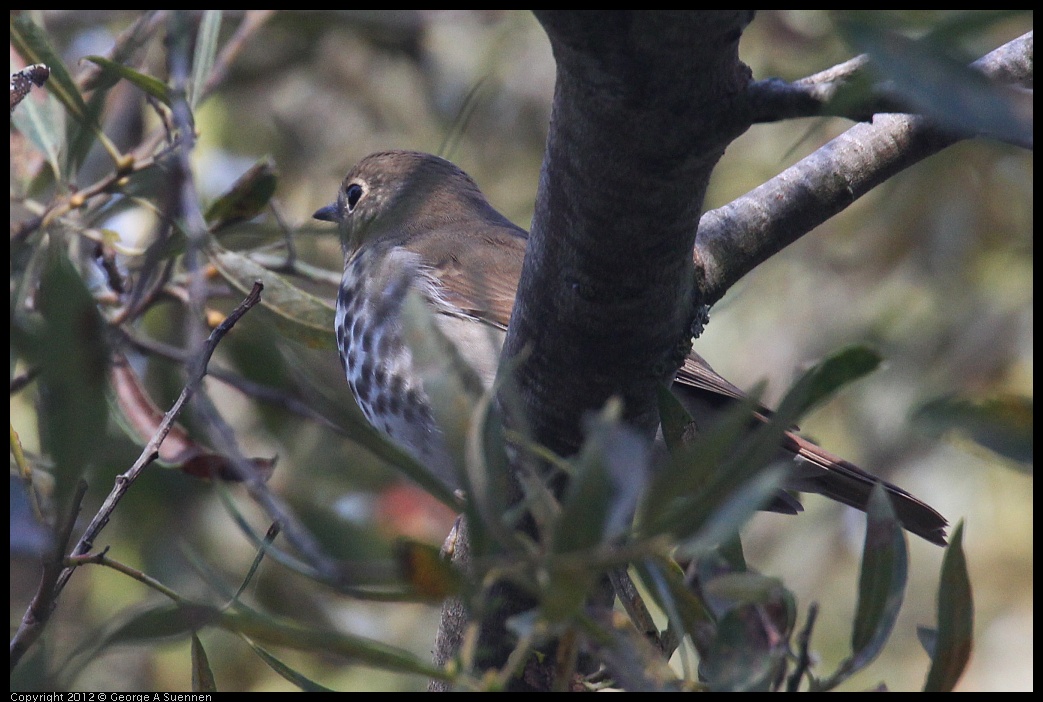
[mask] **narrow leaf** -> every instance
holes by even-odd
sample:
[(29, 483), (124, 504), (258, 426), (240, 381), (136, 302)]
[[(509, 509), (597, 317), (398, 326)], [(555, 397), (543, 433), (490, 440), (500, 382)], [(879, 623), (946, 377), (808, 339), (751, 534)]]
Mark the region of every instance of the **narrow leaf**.
[(439, 679), (449, 679), (449, 675), (441, 669), (427, 662), (410, 652), (373, 640), (341, 632), (307, 628), (246, 609), (223, 612), (217, 624), (227, 630), (244, 634), (256, 640), (295, 649), (339, 655), (366, 665), (399, 672), (416, 674)]
[(904, 533), (894, 514), (889, 498), (881, 485), (877, 484), (873, 490), (867, 510), (867, 529), (859, 585), (859, 596), (852, 637), (853, 656), (847, 670), (850, 675), (864, 667), (878, 656), (893, 628), (903, 599), (908, 572), (908, 559)]
[(949, 129), (965, 134), (990, 136), (1031, 148), (1033, 141), (1032, 97), (1007, 86), (996, 84), (961, 60), (946, 54), (951, 42), (943, 43), (929, 39), (915, 40), (903, 36), (869, 17), (871, 21), (847, 22), (842, 25), (856, 46), (871, 55), (873, 63), (891, 82), (895, 91), (915, 110), (927, 115)]
[(791, 413), (794, 418), (805, 414), (828, 398), (843, 386), (864, 376), (876, 369), (882, 360), (878, 353), (864, 346), (854, 345), (842, 349), (830, 355), (803, 374), (798, 380), (780, 405), (777, 413)]
[(205, 651), (197, 635), (193, 633), (191, 639), (192, 673), (192, 691), (197, 692), (217, 692), (216, 682)]
[[(420, 377), (440, 434), (431, 440), (443, 442), (441, 449), (432, 453), (449, 452), (449, 464), (429, 467), (444, 480), (457, 486), (466, 485), (467, 477), (465, 466), (468, 436), (471, 431), (471, 419), (485, 392), (483, 381), (439, 325), (435, 314), (416, 289), (409, 288), (400, 307), (401, 330), (404, 346), (410, 350), (414, 370)], [(489, 327), (488, 350), (490, 354), (498, 353), (503, 334)], [(403, 279), (392, 285), (409, 284)]]
[(743, 606), (735, 609), (724, 615), (718, 623), (717, 633), (707, 657), (701, 661), (700, 672), (706, 678), (711, 691), (768, 691), (772, 682), (778, 675), (786, 654), (785, 638), (781, 637), (757, 606)]
[(714, 625), (714, 617), (705, 604), (693, 591), (685, 581), (684, 574), (673, 560), (657, 561), (650, 558), (634, 563), (634, 568), (658, 607), (666, 613), (670, 623), (670, 630), (675, 634), (674, 641), (680, 641), (686, 635), (691, 636), (698, 646), (701, 639), (708, 632), (712, 632)]
[(92, 55), (83, 58), (99, 66), (105, 74), (125, 79), (168, 107), (171, 105), (171, 97), (169, 88), (159, 80), (101, 56)]
[[(679, 520), (678, 537), (682, 539), (677, 552), (679, 557), (694, 558), (720, 545), (733, 543), (742, 528), (756, 512), (764, 508), (783, 486), (789, 468), (788, 464), (776, 463), (733, 490), (727, 495), (724, 489), (715, 489), (707, 498), (704, 505), (696, 509), (705, 514), (704, 518), (689, 523)], [(708, 509), (709, 504), (713, 504), (713, 509)]]
[(954, 689), (966, 666), (971, 654), (973, 643), (974, 606), (966, 559), (962, 546), (963, 523), (961, 520), (954, 530), (943, 559), (938, 598), (938, 626), (935, 650), (932, 656), (932, 662), (924, 687), (924, 692), (948, 692)]
[(196, 40), (191, 80), (188, 98), (190, 108), (194, 111), (202, 96), (202, 91), (211, 72), (216, 55), (218, 38), (223, 12), (219, 10), (205, 10), (203, 14)]
[(217, 608), (206, 605), (162, 603), (164, 604), (154, 605), (132, 613), (113, 630), (103, 638), (102, 646), (130, 643), (136, 643), (180, 636), (199, 630), (218, 621), (222, 615)]
[(282, 677), (306, 692), (336, 692), (312, 680), (287, 665), (260, 646), (251, 641), (248, 637), (243, 637), (246, 642), (264, 663)]
[(44, 328), (34, 335), (27, 355), (41, 363), (40, 387), (44, 410), (41, 414), (46, 448), (55, 461), (56, 504), (65, 504), (70, 492), (89, 466), (103, 464), (106, 447), (105, 436), (108, 413), (104, 390), (108, 359), (107, 339), (104, 322), (86, 285), (64, 252), (52, 247), (42, 277), (37, 301), (45, 322)]
[(45, 94), (43, 100), (27, 99), (11, 116), (12, 122), (17, 129), (28, 137), (44, 156), (51, 168), (56, 180), (60, 180), (64, 170), (64, 155), (66, 148), (66, 131), (63, 111), (58, 102), (51, 94)]

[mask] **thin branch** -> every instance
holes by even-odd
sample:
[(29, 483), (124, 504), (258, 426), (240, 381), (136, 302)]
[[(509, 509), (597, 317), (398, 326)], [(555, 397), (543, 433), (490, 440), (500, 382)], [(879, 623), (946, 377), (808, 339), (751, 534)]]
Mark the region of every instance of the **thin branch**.
[[(778, 78), (771, 78), (750, 83), (743, 97), (744, 107), (748, 112), (747, 117), (750, 123), (767, 123), (796, 118), (823, 115), (841, 87), (863, 74), (870, 58), (866, 55), (861, 55), (826, 70), (793, 82), (788, 82)], [(846, 116), (861, 121), (878, 110), (863, 104)]]
[(661, 651), (665, 651), (662, 638), (652, 617), (640, 594), (625, 567), (609, 569), (608, 574), (616, 595), (636, 629)]
[[(795, 118), (829, 115), (848, 118), (858, 121), (868, 121), (876, 113), (913, 112), (908, 102), (891, 90), (886, 82), (876, 82), (863, 100), (835, 104), (834, 100), (842, 88), (856, 80), (866, 78), (870, 59), (867, 55), (861, 55), (826, 70), (793, 82), (772, 78), (753, 82), (748, 87), (737, 107), (746, 111), (745, 119), (751, 124), (775, 122)], [(972, 63), (970, 67), (1001, 84), (1021, 84), (1032, 71), (1031, 32)]]
[(801, 681), (809, 672), (812, 661), (810, 651), (810, 640), (818, 612), (818, 604), (813, 602), (809, 605), (806, 623), (798, 638), (798, 657), (794, 670), (787, 680), (787, 692), (797, 692)]
[[(731, 286), (754, 268), (828, 219), (845, 209), (870, 190), (898, 173), (964, 138), (942, 129), (924, 117), (898, 114), (875, 115), (872, 124), (858, 124), (782, 173), (723, 207), (704, 213), (700, 221), (695, 250), (695, 261), (703, 276), (701, 284), (708, 305), (718, 301)], [(991, 77), (1001, 75), (1018, 82), (1030, 79), (1032, 74), (1031, 52), (1032, 36), (1030, 32), (979, 59), (971, 65)]]
[(74, 568), (91, 564), (105, 566), (124, 574), (131, 578), (168, 597), (176, 603), (181, 603), (185, 600), (173, 590), (155, 579), (139, 570), (108, 557), (108, 546), (99, 553), (67, 557), (64, 564), (70, 568)]

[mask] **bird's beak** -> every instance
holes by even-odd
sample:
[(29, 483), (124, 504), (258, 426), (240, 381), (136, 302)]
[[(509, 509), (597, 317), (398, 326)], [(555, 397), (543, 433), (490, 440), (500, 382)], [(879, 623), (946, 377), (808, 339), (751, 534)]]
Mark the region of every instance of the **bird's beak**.
[(314, 219), (329, 222), (338, 222), (336, 202), (321, 208), (312, 215)]

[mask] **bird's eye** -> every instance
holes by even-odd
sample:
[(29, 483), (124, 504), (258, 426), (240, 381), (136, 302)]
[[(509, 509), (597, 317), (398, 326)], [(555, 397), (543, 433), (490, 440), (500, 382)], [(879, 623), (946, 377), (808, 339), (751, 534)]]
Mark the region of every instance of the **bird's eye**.
[(363, 189), (358, 183), (353, 183), (348, 186), (345, 192), (348, 212), (353, 212), (356, 206), (363, 194)]

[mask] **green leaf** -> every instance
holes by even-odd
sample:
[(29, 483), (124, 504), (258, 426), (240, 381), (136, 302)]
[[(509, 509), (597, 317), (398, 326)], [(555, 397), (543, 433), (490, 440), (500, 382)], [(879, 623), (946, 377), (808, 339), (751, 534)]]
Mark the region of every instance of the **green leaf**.
[[(431, 308), (415, 289), (410, 288), (406, 294), (400, 312), (403, 345), (410, 350), (414, 370), (420, 377), (434, 417), (452, 461), (451, 469), (456, 471), (454, 483), (465, 486), (467, 479), (465, 464), (472, 417), (485, 392), (483, 381), (440, 327)], [(503, 333), (488, 326), (489, 338), (478, 343), (489, 343), (491, 353), (498, 352)], [(444, 476), (442, 480), (450, 480), (450, 476)]]
[(642, 503), (640, 513), (640, 533), (649, 536), (670, 531), (677, 528), (679, 520), (690, 524), (703, 521), (708, 515), (693, 510), (691, 501), (707, 494), (715, 480), (726, 479), (721, 468), (722, 463), (748, 433), (756, 401), (752, 398), (739, 402), (723, 413), (715, 426), (703, 428), (696, 436), (681, 440), (690, 432), (691, 418), (674, 395), (668, 391), (660, 393), (659, 400), (660, 414), (664, 424), (664, 435), (671, 450), (671, 460), (654, 475)]
[(171, 107), (171, 96), (169, 87), (159, 80), (101, 56), (91, 55), (83, 58), (99, 66), (109, 79), (116, 78), (125, 79), (168, 107)]
[(628, 529), (638, 498), (643, 492), (650, 470), (650, 447), (642, 437), (622, 422), (622, 403), (612, 398), (601, 413), (586, 422), (587, 437), (577, 459), (573, 462), (575, 469), (562, 500), (562, 510), (558, 518), (553, 541), (553, 552), (560, 554), (591, 548), (622, 534)]
[(691, 520), (679, 520), (678, 537), (681, 541), (677, 550), (678, 557), (694, 558), (722, 545), (733, 544), (742, 528), (754, 514), (765, 507), (782, 487), (789, 472), (789, 464), (776, 462), (773, 466), (763, 469), (746, 482), (733, 488), (730, 481), (719, 481), (703, 498), (693, 503), (693, 509), (699, 517)]
[(105, 437), (109, 413), (105, 390), (109, 354), (104, 322), (84, 282), (62, 250), (52, 245), (40, 284), (38, 303), (45, 325), (27, 338), (26, 355), (40, 362), (42, 371), (40, 379), (44, 446), (55, 462), (56, 498), (58, 505), (65, 505), (67, 497), (89, 466), (103, 463), (106, 447)]
[(882, 485), (878, 484), (873, 489), (867, 509), (867, 528), (859, 584), (859, 596), (852, 637), (853, 654), (848, 671), (850, 675), (864, 667), (879, 655), (894, 626), (903, 599), (908, 573), (908, 557), (904, 534)]
[(973, 645), (973, 631), (974, 609), (972, 592), (965, 555), (962, 546), (963, 524), (962, 519), (953, 530), (943, 561), (938, 596), (938, 625), (935, 649), (932, 654), (932, 662), (924, 687), (924, 692), (947, 692), (953, 690), (962, 674), (970, 657)]
[(311, 692), (334, 692), (334, 690), (321, 685), (285, 664), (262, 647), (257, 645), (247, 637), (242, 637), (264, 663), (279, 675), (304, 691)]
[(634, 563), (634, 568), (658, 607), (666, 614), (670, 623), (668, 633), (673, 633), (674, 642), (678, 642), (686, 635), (691, 636), (697, 645), (709, 632), (713, 632), (715, 625), (714, 618), (704, 602), (695, 594), (685, 581), (684, 574), (675, 562), (665, 559), (661, 560), (645, 559)]
[(197, 635), (193, 633), (191, 639), (192, 673), (192, 691), (197, 692), (217, 692), (216, 682), (205, 651)]
[(191, 80), (189, 87), (188, 102), (193, 113), (202, 96), (202, 90), (212, 70), (217, 50), (217, 44), (223, 12), (219, 10), (206, 10), (203, 14), (196, 40)]
[(220, 621), (221, 613), (217, 608), (205, 605), (163, 603), (148, 606), (140, 610), (128, 613), (128, 616), (103, 638), (101, 645), (106, 646), (142, 642), (181, 636), (194, 632)]
[(267, 269), (241, 254), (225, 249), (212, 240), (207, 249), (208, 256), (224, 279), (245, 295), (251, 290), (255, 281), (260, 280), (264, 285), (264, 292), (261, 299), (262, 306), (274, 315), (275, 322), (284, 335), (309, 347), (335, 350), (334, 325), (335, 308), (325, 301), (306, 292), (295, 286), (282, 276)]
[(921, 625), (917, 627), (917, 637), (922, 647), (933, 660), (937, 646), (937, 630), (929, 627)]
[(727, 572), (712, 578), (705, 582), (703, 586), (703, 592), (708, 597), (725, 599), (734, 604), (768, 604), (776, 601), (783, 586), (782, 580), (750, 571), (745, 572)]
[(786, 655), (786, 638), (779, 636), (777, 631), (756, 606), (745, 606), (733, 610), (724, 615), (718, 623), (716, 636), (707, 657), (700, 664), (700, 674), (705, 677), (712, 691), (755, 691), (766, 692), (778, 675)]
[(465, 460), (465, 490), (468, 496), (467, 505), (468, 530), (472, 557), (486, 555), (492, 545), (488, 536), (495, 535), (496, 542), (505, 546), (517, 546), (517, 538), (508, 519), (509, 507), (507, 500), (509, 492), (510, 470), (506, 436), (496, 397), (497, 387), (493, 386), (484, 394), (473, 411), (467, 438)]
[(586, 421), (587, 438), (577, 457), (571, 461), (573, 469), (561, 503), (561, 509), (554, 522), (549, 556), (550, 581), (542, 589), (542, 612), (550, 621), (560, 621), (573, 617), (582, 608), (593, 584), (608, 565), (592, 559), (600, 546), (616, 540), (628, 531), (636, 505), (650, 471), (650, 446), (638, 433), (622, 422), (622, 403), (614, 398), (609, 400), (604, 410)]
[(223, 610), (214, 606), (191, 603), (176, 604), (164, 604), (151, 606), (134, 614), (118, 625), (103, 639), (102, 646), (124, 643), (133, 643), (184, 635), (209, 626), (215, 626), (271, 644), (295, 649), (340, 655), (363, 664), (399, 672), (413, 673), (445, 680), (448, 674), (408, 652), (380, 642), (336, 631), (330, 631), (304, 627), (242, 607), (232, 610)]
[(1014, 461), (1014, 466), (1023, 472), (1031, 473), (1033, 461), (1033, 398), (1011, 395), (1001, 395), (978, 401), (973, 401), (956, 398), (940, 398), (924, 404), (914, 414), (914, 420), (932, 434), (940, 434), (950, 430), (957, 430), (969, 436), (972, 440), (998, 454)]
[(213, 233), (233, 224), (251, 219), (256, 216), (267, 207), (277, 187), (278, 177), (274, 166), (269, 159), (262, 159), (240, 176), (229, 190), (216, 199), (207, 210), (205, 217)]
[(91, 105), (86, 104), (77, 86), (57, 51), (53, 48), (45, 31), (35, 24), (24, 13), (11, 16), (11, 42), (20, 53), (29, 63), (42, 63), (48, 66), (50, 73), (45, 89), (60, 102), (72, 119), (66, 122), (67, 134), (63, 141), (66, 151), (60, 164), (63, 178), (67, 180), (71, 170), (76, 168), (101, 132), (97, 122), (102, 105), (103, 91), (96, 91)]
[(598, 649), (607, 668), (611, 670), (614, 686), (629, 692), (654, 692), (681, 691), (681, 682), (659, 649), (618, 612), (611, 619), (610, 626), (606, 626), (603, 631), (607, 641)]
[(599, 456), (592, 456), (589, 452), (577, 461), (575, 473), (569, 482), (562, 500), (562, 508), (555, 525), (552, 548), (554, 553), (561, 554), (575, 553), (595, 546), (602, 542), (612, 489), (605, 465)]
[(880, 355), (867, 347), (853, 344), (830, 355), (804, 373), (791, 389), (775, 414), (784, 413), (791, 416), (793, 420), (822, 403), (843, 386), (863, 377), (877, 368), (881, 361)]
[(669, 450), (673, 454), (683, 449), (685, 435), (692, 423), (692, 418), (681, 403), (665, 384), (658, 384), (657, 389), (657, 399), (663, 436)]
[(245, 635), (255, 640), (294, 649), (338, 655), (362, 664), (402, 673), (413, 673), (442, 680), (451, 679), (448, 673), (407, 651), (376, 641), (340, 632), (307, 628), (243, 608), (222, 613), (216, 624), (222, 628)]
[(757, 407), (755, 399), (747, 398), (724, 413), (716, 427), (701, 427), (697, 435), (689, 438), (691, 422), (676, 399), (667, 393), (660, 393), (660, 409), (667, 441), (674, 446), (669, 464), (655, 476), (640, 509), (639, 533), (646, 537), (668, 532), (687, 543), (684, 552), (693, 556), (735, 536), (735, 532), (756, 510), (764, 507), (784, 484), (790, 463), (780, 464), (776, 470), (766, 470), (777, 457), (782, 437), (800, 415), (822, 401), (842, 385), (869, 372), (879, 364), (879, 355), (863, 347), (850, 347), (834, 354), (803, 375), (785, 397), (778, 410), (763, 421), (752, 419)]
[(27, 99), (11, 114), (11, 120), (15, 127), (29, 138), (45, 157), (52, 170), (56, 180), (60, 180), (65, 172), (64, 164), (67, 145), (64, 112), (53, 95), (46, 93), (43, 100)]

